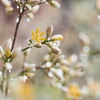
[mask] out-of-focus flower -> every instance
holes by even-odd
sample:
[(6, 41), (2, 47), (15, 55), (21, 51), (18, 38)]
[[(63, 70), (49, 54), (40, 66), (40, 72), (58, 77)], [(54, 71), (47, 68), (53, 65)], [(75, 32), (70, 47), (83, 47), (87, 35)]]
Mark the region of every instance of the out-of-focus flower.
[(21, 50), (21, 47), (17, 47), (19, 48), (16, 48), (13, 52), (12, 56), (15, 58), (16, 57), (20, 54)]
[(21, 76), (20, 76), (17, 78), (19, 81), (26, 82), (26, 80), (29, 78), (25, 75)]
[(50, 61), (46, 62), (45, 66), (47, 67), (45, 68), (49, 68), (52, 67), (52, 62), (48, 62)]
[(59, 79), (62, 79), (60, 80), (64, 81), (64, 78), (62, 69), (58, 69), (52, 68), (50, 70), (54, 75), (55, 76)]
[(27, 72), (23, 74), (26, 74), (24, 75), (28, 77), (26, 78), (32, 78), (35, 74), (31, 72)]
[(70, 63), (71, 64), (76, 63), (78, 60), (78, 56), (76, 54), (72, 54), (68, 59), (68, 60)]
[(91, 94), (88, 86), (86, 85), (84, 85), (81, 90), (82, 95), (88, 96), (87, 95)]
[[(33, 89), (34, 91), (32, 84), (28, 82), (24, 83), (23, 82), (18, 80), (20, 82), (16, 82), (14, 86), (12, 86), (13, 92), (13, 94), (15, 98), (15, 100), (35, 100), (35, 99), (34, 95), (35, 97), (34, 93)], [(16, 84), (17, 88), (15, 86)], [(13, 84), (12, 83), (12, 85), (13, 85)]]
[(96, 6), (97, 10), (100, 10), (100, 0), (96, 0)]
[(47, 39), (42, 37), (44, 34), (44, 32), (38, 33), (40, 32), (40, 28), (39, 27), (36, 31), (35, 33), (32, 29), (32, 40), (33, 40), (39, 43), (42, 41), (46, 40)]
[(10, 7), (11, 5), (10, 1), (8, 0), (1, 0), (1, 1), (4, 5), (6, 7)]
[(6, 62), (5, 64), (5, 68), (10, 71), (11, 71), (12, 67), (11, 63), (10, 62)]
[(79, 38), (82, 44), (85, 45), (90, 45), (90, 39), (89, 38), (85, 33), (81, 32), (79, 35)]
[(49, 61), (50, 59), (50, 55), (48, 54), (46, 55), (45, 55), (43, 60), (45, 61)]
[(100, 82), (99, 81), (95, 82), (93, 81), (95, 80), (88, 80), (88, 88), (90, 89), (91, 93), (92, 94), (100, 97)]
[(68, 95), (73, 98), (76, 99), (78, 99), (80, 97), (81, 93), (79, 87), (74, 85), (70, 85), (69, 89), (68, 90)]
[(14, 10), (13, 7), (6, 7), (5, 10), (7, 14), (12, 14), (13, 10)]
[(24, 63), (24, 70), (28, 72), (31, 71), (35, 71), (36, 70), (35, 65), (37, 64), (32, 64)]

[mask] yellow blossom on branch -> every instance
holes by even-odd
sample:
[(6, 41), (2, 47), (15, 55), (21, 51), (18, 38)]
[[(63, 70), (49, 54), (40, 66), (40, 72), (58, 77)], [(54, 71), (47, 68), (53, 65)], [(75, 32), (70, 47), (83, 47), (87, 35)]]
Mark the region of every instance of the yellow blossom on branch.
[(32, 29), (32, 40), (33, 40), (39, 43), (42, 41), (46, 40), (46, 38), (42, 37), (44, 34), (44, 32), (38, 33), (40, 32), (40, 28), (38, 28), (35, 33)]
[(69, 90), (68, 88), (68, 92), (69, 96), (73, 97), (74, 99), (78, 99), (81, 94), (78, 86), (70, 85)]

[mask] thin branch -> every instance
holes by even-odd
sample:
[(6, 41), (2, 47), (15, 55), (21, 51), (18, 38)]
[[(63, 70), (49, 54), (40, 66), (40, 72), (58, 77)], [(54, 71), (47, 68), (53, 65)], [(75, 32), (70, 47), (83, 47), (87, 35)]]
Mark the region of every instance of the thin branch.
[(8, 69), (7, 71), (7, 78), (6, 83), (5, 94), (6, 98), (8, 95), (8, 91), (9, 81), (10, 73)]
[(19, 9), (19, 13), (18, 22), (17, 22), (14, 34), (13, 42), (12, 45), (11, 50), (12, 52), (15, 44), (15, 43), (18, 31), (19, 26), (24, 12), (25, 3), (23, 7), (21, 14), (20, 11), (20, 7)]
[(2, 94), (4, 91), (3, 86), (4, 82), (5, 74), (4, 75), (5, 71), (5, 67), (3, 65), (2, 73), (2, 77), (1, 88)]

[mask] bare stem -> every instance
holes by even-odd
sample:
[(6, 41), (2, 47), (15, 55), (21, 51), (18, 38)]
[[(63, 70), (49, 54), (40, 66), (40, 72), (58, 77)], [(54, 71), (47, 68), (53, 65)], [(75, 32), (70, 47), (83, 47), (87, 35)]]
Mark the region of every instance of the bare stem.
[(30, 48), (33, 48), (31, 47), (27, 47), (23, 49), (20, 51), (24, 51)]
[(19, 7), (19, 13), (18, 22), (17, 22), (14, 34), (13, 42), (12, 45), (11, 50), (12, 52), (15, 44), (15, 43), (18, 31), (18, 30), (22, 17), (25, 10), (24, 11), (25, 3), (22, 10), (22, 12), (20, 12), (21, 7), (20, 9)]
[(5, 67), (3, 65), (2, 73), (2, 77), (1, 88), (2, 94), (4, 91), (3, 87), (4, 81), (5, 76), (4, 75), (5, 71)]
[[(11, 51), (13, 51), (16, 39), (18, 31), (19, 26), (24, 12), (25, 10), (24, 11), (25, 5), (24, 3), (22, 10), (22, 12), (20, 12), (21, 10), (21, 8), (19, 8), (19, 13), (18, 22), (17, 22), (14, 34), (13, 43), (12, 44)], [(7, 80), (6, 81), (5, 94), (6, 98), (8, 95), (9, 83), (9, 79), (10, 73), (8, 69), (7, 71), (7, 77), (6, 75)], [(19, 7), (20, 7), (20, 6), (19, 5)]]
[(7, 78), (6, 83), (5, 94), (6, 98), (8, 96), (8, 92), (9, 80), (10, 73), (8, 69), (7, 71)]
[(20, 14), (18, 18), (19, 20), (17, 24), (16, 23), (16, 27), (13, 40), (11, 51), (13, 50), (15, 43), (18, 31), (18, 30), (22, 16), (22, 14)]

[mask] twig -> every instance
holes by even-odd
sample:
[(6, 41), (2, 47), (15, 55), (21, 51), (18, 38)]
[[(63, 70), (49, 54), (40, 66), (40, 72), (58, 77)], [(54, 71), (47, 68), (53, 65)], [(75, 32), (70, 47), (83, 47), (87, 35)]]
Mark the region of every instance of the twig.
[(24, 12), (25, 10), (24, 11), (25, 3), (23, 7), (21, 14), (20, 11), (20, 7), (19, 9), (19, 13), (18, 22), (17, 22), (14, 34), (13, 42), (12, 45), (11, 50), (12, 52), (15, 44), (15, 43), (18, 31), (19, 26)]
[[(16, 26), (14, 34), (13, 43), (12, 44), (11, 51), (13, 51), (16, 39), (18, 31), (19, 26), (24, 12), (25, 10), (24, 11), (25, 5), (24, 3), (22, 10), (22, 13), (21, 11), (21, 7), (19, 5), (19, 17), (17, 18), (19, 18), (17, 23)], [(10, 74), (9, 70), (7, 70), (7, 74), (6, 78), (7, 78), (5, 90), (5, 95), (7, 98), (8, 94), (9, 82), (9, 78)]]
[(8, 69), (7, 71), (7, 78), (5, 91), (5, 96), (7, 97), (8, 96), (8, 92), (9, 80), (10, 73)]
[(3, 86), (4, 82), (4, 78), (5, 76), (4, 75), (5, 71), (5, 67), (3, 65), (2, 76), (1, 88), (2, 94), (4, 91)]

